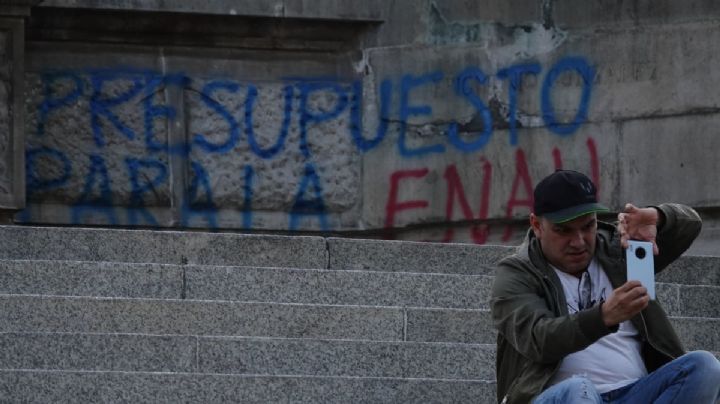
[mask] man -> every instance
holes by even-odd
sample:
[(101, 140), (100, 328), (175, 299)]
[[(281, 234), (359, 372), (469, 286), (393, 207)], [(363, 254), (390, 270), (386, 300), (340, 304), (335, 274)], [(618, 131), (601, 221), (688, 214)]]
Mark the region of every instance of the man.
[(627, 281), (625, 255), (628, 239), (653, 242), (655, 273), (663, 269), (687, 249), (700, 232), (701, 220), (692, 208), (675, 204), (664, 204), (657, 207), (638, 208), (630, 204), (618, 216), (617, 226), (597, 221), (596, 212), (608, 211), (596, 201), (596, 186), (584, 175), (576, 171), (560, 170), (542, 180), (534, 189), (534, 212), (530, 216), (531, 229), (517, 252), (499, 263), (493, 288), (491, 304), (493, 320), (498, 331), (497, 350), (497, 398), (503, 403), (594, 403), (613, 402), (642, 403), (660, 402), (693, 403), (715, 403), (720, 393), (720, 363), (711, 353), (700, 351), (684, 354), (681, 344), (660, 304), (650, 299), (645, 288), (637, 281)]

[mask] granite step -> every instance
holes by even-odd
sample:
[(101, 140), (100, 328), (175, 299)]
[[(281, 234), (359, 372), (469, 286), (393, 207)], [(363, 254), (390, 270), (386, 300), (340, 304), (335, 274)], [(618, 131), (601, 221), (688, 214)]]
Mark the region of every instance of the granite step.
[(172, 335), (54, 333), (0, 333), (0, 369), (10, 370), (17, 369), (84, 371), (164, 372), (185, 373), (314, 376), (371, 377), (458, 380), (494, 380), (495, 344), (468, 344), (335, 340), (231, 337), (212, 337)]
[[(476, 309), (487, 309), (493, 280), (493, 276), (426, 273), (390, 272), (358, 270), (330, 270), (254, 267), (241, 267), (65, 261), (0, 260), (0, 294), (70, 296), (116, 297), (163, 299), (216, 300), (250, 302), (311, 304)], [(658, 298), (669, 315), (691, 317), (720, 317), (720, 286), (707, 286), (700, 280), (700, 285), (657, 283)]]
[(0, 226), (0, 258), (9, 259), (93, 261), (179, 264), (261, 266), (304, 268), (327, 268), (327, 251), (326, 240), (320, 237), (298, 236), (250, 235), (249, 234), (138, 230), (18, 226)]
[[(5, 309), (0, 312), (0, 332), (113, 333), (161, 335), (224, 336), (294, 338), (446, 343), (494, 344), (496, 336), (488, 310), (414, 308), (231, 302), (217, 301), (36, 296), (28, 295), (0, 295), (0, 304)], [(720, 326), (720, 318), (672, 316), (671, 320), (688, 349), (701, 349), (720, 352), (720, 336), (716, 331)]]
[[(350, 239), (342, 238), (328, 238), (329, 269), (346, 269), (471, 274), (482, 275), (494, 275), (494, 264), (515, 251), (517, 247), (463, 244), (452, 244), (400, 241)], [(709, 285), (720, 286), (720, 257), (710, 256), (687, 256), (681, 257), (658, 275), (658, 282), (698, 285)]]
[(65, 296), (127, 297), (134, 298), (216, 300), (255, 302), (415, 307), (486, 308), (493, 279), (487, 276), (363, 271), (346, 271), (257, 267), (240, 267), (94, 262), (17, 260), (0, 260), (0, 294), (23, 294)]
[[(412, 309), (407, 311), (407, 340), (431, 342), (482, 343), (495, 343), (496, 334), (493, 328), (490, 312), (483, 310), (427, 309)], [(720, 352), (720, 335), (717, 331), (720, 327), (720, 318), (671, 316), (670, 319), (686, 350), (705, 350), (713, 352)]]
[(384, 378), (229, 375), (193, 373), (107, 372), (72, 372), (66, 371), (0, 370), (0, 390), (8, 402), (38, 403), (61, 402), (117, 402), (150, 403), (243, 403), (251, 404), (288, 403), (468, 403), (496, 403), (494, 382), (484, 381)]
[[(244, 234), (170, 231), (20, 226), (0, 226), (0, 259), (94, 261), (231, 266), (279, 267), (309, 269), (366, 270), (389, 272), (441, 273), (475, 275), (492, 275), (497, 262), (514, 251), (516, 247), (463, 244), (455, 244), (298, 236), (252, 235)], [(659, 282), (720, 286), (720, 257), (700, 256), (683, 256), (657, 277)]]
[(392, 341), (403, 341), (405, 330), (405, 310), (394, 307), (341, 306), (182, 300), (36, 296), (30, 295), (0, 295), (0, 332), (68, 332), (91, 333), (129, 333), (164, 335), (241, 336), (343, 339)]

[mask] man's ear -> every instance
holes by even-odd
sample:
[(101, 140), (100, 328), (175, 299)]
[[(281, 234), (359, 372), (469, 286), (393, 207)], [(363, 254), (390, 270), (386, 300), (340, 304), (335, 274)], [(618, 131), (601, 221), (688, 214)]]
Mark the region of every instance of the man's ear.
[(536, 237), (540, 238), (542, 230), (541, 226), (540, 217), (536, 216), (534, 213), (530, 213), (529, 222), (530, 220), (530, 225)]

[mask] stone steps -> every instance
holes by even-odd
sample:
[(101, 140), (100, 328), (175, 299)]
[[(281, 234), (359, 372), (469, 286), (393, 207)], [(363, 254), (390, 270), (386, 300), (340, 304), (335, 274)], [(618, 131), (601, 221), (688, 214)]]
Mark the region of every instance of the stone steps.
[[(487, 309), (495, 262), (512, 248), (331, 238), (267, 236), (215, 233), (0, 226), (0, 379), (0, 394), (10, 402), (102, 401), (175, 402), (494, 402), (495, 332)], [(657, 293), (687, 348), (720, 352), (720, 301), (720, 257), (683, 257), (658, 277)]]
[(494, 380), (494, 370), (491, 365), (494, 361), (495, 345), (338, 340), (228, 337), (169, 335), (58, 333), (26, 333), (0, 333), (0, 369), (9, 370), (18, 369), (84, 371), (160, 372), (185, 373), (306, 376), (372, 377), (452, 380)]
[(37, 403), (62, 402), (106, 402), (159, 403), (253, 403), (261, 404), (276, 403), (423, 403), (492, 403), (496, 401), (494, 383), (479, 381), (385, 378), (229, 375), (189, 373), (38, 371), (34, 370), (0, 371), (0, 392), (4, 393), (3, 399), (10, 402)]

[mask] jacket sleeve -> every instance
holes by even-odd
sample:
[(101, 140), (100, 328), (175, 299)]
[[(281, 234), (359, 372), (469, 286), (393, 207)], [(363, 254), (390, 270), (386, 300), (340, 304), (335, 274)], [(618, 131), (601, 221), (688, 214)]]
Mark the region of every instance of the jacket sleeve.
[(512, 263), (512, 259), (499, 263), (492, 292), (491, 309), (494, 324), (499, 333), (503, 337), (522, 355), (532, 361), (540, 363), (555, 363), (571, 353), (582, 350), (602, 337), (617, 330), (617, 327), (607, 328), (602, 320), (600, 305), (573, 314), (558, 316), (551, 310), (546, 299), (561, 300), (556, 296), (545, 296), (540, 281)]
[(702, 222), (696, 211), (688, 206), (668, 203), (655, 207), (662, 212), (664, 219), (664, 223), (658, 230), (656, 241), (659, 251), (659, 255), (654, 258), (656, 273), (661, 271), (686, 251), (699, 234), (702, 226)]

